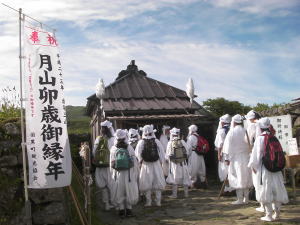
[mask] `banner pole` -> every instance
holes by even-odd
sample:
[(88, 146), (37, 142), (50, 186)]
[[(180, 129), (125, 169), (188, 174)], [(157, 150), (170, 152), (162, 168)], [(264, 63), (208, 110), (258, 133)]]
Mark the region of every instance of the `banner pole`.
[(23, 95), (23, 86), (22, 61), (22, 57), (23, 59), (22, 52), (22, 10), (20, 7), (19, 12), (19, 62), (20, 69), (19, 67), (20, 74), (20, 103), (21, 123), (21, 127), (22, 141), (21, 145), (22, 149), (23, 165), (23, 172), (24, 184), (25, 202), (26, 222), (27, 225), (31, 225), (32, 224), (31, 219), (31, 204), (29, 200), (28, 193), (28, 185), (27, 174), (26, 153), (26, 148), (24, 124), (23, 105), (23, 100), (24, 102)]

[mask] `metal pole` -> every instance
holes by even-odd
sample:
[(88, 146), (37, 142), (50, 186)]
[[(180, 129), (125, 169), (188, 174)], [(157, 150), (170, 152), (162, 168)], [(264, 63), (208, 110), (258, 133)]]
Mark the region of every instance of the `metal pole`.
[(31, 204), (28, 197), (28, 185), (27, 174), (26, 153), (26, 145), (25, 138), (24, 125), (23, 104), (23, 86), (22, 81), (23, 77), (22, 70), (22, 34), (21, 36), (22, 28), (22, 10), (20, 7), (19, 12), (19, 63), (20, 69), (19, 67), (20, 73), (20, 102), (21, 124), (22, 144), (21, 142), (23, 161), (23, 170), (24, 182), (25, 202), (26, 222), (27, 225), (31, 225), (32, 224), (31, 219)]

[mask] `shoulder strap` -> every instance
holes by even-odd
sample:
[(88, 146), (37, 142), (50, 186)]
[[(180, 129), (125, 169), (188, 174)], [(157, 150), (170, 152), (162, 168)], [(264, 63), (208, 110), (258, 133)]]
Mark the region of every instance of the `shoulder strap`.
[(269, 134), (261, 134), (261, 136), (264, 136), (264, 154), (266, 152), (266, 148), (269, 141), (269, 139), (271, 135)]

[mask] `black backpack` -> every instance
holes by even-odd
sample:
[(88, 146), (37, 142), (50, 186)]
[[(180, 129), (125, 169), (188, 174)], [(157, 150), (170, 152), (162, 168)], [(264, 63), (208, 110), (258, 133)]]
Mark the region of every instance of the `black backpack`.
[(154, 162), (158, 160), (159, 158), (158, 147), (155, 141), (155, 138), (151, 139), (144, 139), (144, 147), (142, 151), (141, 156), (143, 160), (143, 161), (148, 162)]
[(270, 134), (264, 134), (263, 136), (265, 137), (264, 142), (264, 146), (265, 148), (262, 159), (262, 162), (266, 169), (271, 172), (277, 172), (283, 170), (285, 166), (285, 158), (283, 150), (281, 145), (278, 139), (274, 136)]

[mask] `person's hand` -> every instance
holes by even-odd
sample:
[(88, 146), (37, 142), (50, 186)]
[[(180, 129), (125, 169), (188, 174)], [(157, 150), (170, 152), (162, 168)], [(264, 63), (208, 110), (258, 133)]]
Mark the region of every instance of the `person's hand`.
[(221, 161), (222, 159), (222, 154), (219, 154), (218, 152), (218, 160)]
[(229, 160), (225, 160), (225, 163), (229, 166), (230, 165), (230, 161)]
[(252, 171), (256, 174), (257, 171), (253, 168), (252, 167)]

